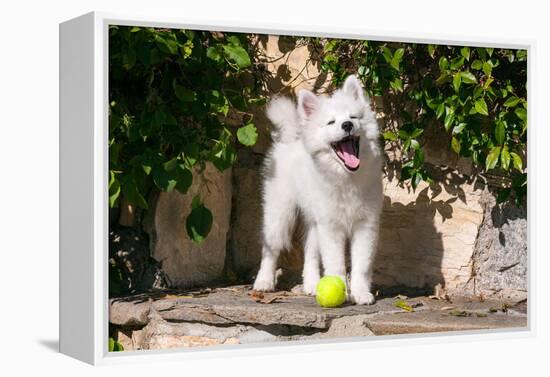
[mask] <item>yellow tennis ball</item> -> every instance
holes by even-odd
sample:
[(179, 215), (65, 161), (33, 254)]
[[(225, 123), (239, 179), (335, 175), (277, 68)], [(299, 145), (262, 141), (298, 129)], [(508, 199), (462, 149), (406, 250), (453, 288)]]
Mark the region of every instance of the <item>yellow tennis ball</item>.
[(341, 305), (345, 302), (346, 296), (346, 286), (343, 280), (338, 276), (332, 276), (328, 275), (321, 278), (316, 288), (316, 299), (319, 305), (323, 307), (336, 307)]

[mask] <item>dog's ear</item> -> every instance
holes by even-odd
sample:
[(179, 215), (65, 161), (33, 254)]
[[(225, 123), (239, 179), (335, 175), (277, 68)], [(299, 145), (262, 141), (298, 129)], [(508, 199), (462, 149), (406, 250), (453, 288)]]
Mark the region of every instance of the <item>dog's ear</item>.
[(361, 83), (358, 78), (354, 75), (349, 75), (346, 79), (343, 86), (343, 91), (348, 94), (352, 96), (355, 100), (360, 100), (364, 101), (364, 96), (363, 89)]
[(318, 106), (319, 100), (316, 95), (309, 91), (304, 89), (299, 91), (298, 96), (298, 109), (299, 113), (302, 118), (308, 118), (314, 112), (315, 112)]

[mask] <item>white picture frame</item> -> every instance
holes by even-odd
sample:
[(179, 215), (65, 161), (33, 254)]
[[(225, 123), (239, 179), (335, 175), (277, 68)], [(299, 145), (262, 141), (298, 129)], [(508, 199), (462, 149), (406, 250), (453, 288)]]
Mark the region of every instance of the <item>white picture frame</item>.
[[(406, 342), (412, 337), (419, 343), (457, 341), (484, 338), (504, 338), (533, 336), (534, 310), (528, 309), (528, 325), (526, 329), (478, 331), (458, 335), (448, 333), (389, 336), (357, 340), (333, 340), (313, 343), (289, 342), (253, 345), (236, 345), (194, 350), (173, 350), (109, 353), (107, 348), (108, 330), (108, 131), (108, 25), (142, 26), (275, 34), (316, 36), (391, 41), (528, 49), (529, 58), (535, 53), (535, 41), (506, 39), (496, 40), (477, 39), (443, 36), (427, 36), (414, 33), (378, 33), (373, 31), (338, 28), (327, 30), (312, 26), (284, 25), (260, 25), (248, 21), (246, 25), (231, 23), (191, 23), (182, 18), (138, 16), (92, 12), (60, 24), (60, 325), (60, 352), (91, 364), (108, 364), (153, 359), (157, 360), (267, 354), (273, 352), (288, 352), (316, 350), (326, 347), (377, 347), (392, 343)], [(530, 305), (532, 296), (533, 264), (532, 253), (528, 254), (528, 292)], [(531, 75), (534, 59), (529, 59), (528, 83)], [(528, 138), (533, 139), (532, 127)], [(531, 113), (531, 103), (527, 112)]]

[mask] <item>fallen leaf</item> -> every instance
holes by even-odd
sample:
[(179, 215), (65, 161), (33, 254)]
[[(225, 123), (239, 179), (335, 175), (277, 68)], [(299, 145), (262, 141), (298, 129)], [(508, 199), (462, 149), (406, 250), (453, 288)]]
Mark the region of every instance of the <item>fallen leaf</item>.
[(267, 297), (259, 301), (260, 303), (265, 304), (270, 304), (275, 302), (283, 298), (283, 296), (274, 296), (270, 298), (267, 298)]
[(414, 310), (412, 306), (405, 301), (403, 300), (398, 299), (393, 303), (395, 307), (401, 308), (402, 309), (408, 312), (413, 312)]
[(443, 307), (439, 310), (443, 310), (442, 311), (455, 309), (455, 307), (451, 306), (445, 306)]
[(249, 294), (249, 295), (253, 301), (263, 304), (271, 304), (277, 301), (278, 300), (282, 299), (288, 294), (285, 292), (279, 292), (268, 295), (264, 294), (263, 292), (257, 291), (252, 290)]
[(263, 292), (252, 290), (249, 294), (249, 295), (251, 298), (253, 300), (257, 302), (263, 299), (264, 297), (264, 296)]
[(484, 313), (477, 312), (476, 315), (478, 317), (487, 317), (487, 315), (488, 314)]
[(449, 312), (449, 315), (460, 317), (467, 317), (471, 316), (472, 313), (464, 310), (460, 310), (456, 309)]

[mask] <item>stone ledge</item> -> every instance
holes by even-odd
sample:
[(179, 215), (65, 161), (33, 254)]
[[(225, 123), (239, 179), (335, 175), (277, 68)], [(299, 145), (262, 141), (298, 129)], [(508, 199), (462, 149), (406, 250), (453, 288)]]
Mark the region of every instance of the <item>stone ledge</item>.
[(412, 313), (395, 306), (396, 298), (381, 298), (372, 306), (345, 305), (339, 308), (327, 309), (318, 306), (314, 298), (286, 291), (267, 294), (261, 299), (250, 295), (251, 291), (248, 285), (199, 291), (185, 291), (137, 295), (110, 300), (110, 324), (115, 330), (115, 336), (127, 350), (201, 347), (229, 344), (242, 344), (297, 340), (313, 340), (400, 334), (482, 330), (502, 328), (527, 328), (527, 302), (513, 306), (505, 301), (490, 300), (480, 301), (476, 299), (453, 297), (452, 302), (423, 296), (404, 299), (413, 307)]
[[(122, 326), (143, 326), (148, 323), (152, 312), (158, 313), (161, 318), (167, 321), (178, 322), (199, 322), (214, 325), (228, 325), (237, 323), (269, 326), (270, 325), (284, 325), (324, 329), (328, 329), (332, 320), (336, 318), (377, 313), (395, 313), (402, 310), (393, 306), (393, 299), (382, 299), (369, 306), (360, 306), (348, 304), (338, 308), (323, 308), (318, 305), (313, 297), (306, 296), (285, 291), (270, 293), (265, 297), (279, 297), (274, 303), (264, 304), (254, 301), (249, 295), (249, 286), (239, 286), (228, 289), (216, 289), (207, 294), (194, 295), (190, 292), (180, 292), (176, 294), (147, 294), (111, 299), (110, 304), (109, 320), (111, 324)], [(418, 310), (425, 310), (425, 307), (419, 307)]]

